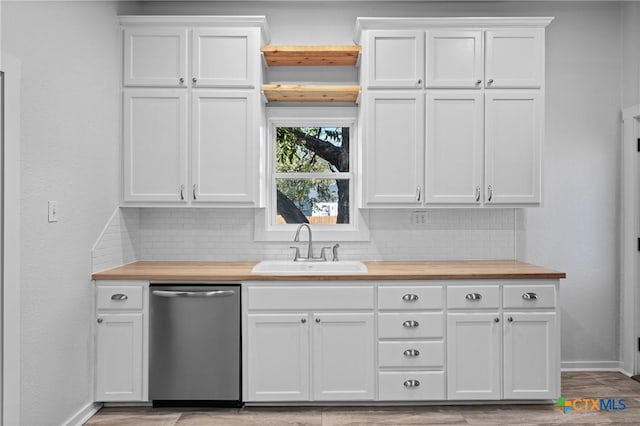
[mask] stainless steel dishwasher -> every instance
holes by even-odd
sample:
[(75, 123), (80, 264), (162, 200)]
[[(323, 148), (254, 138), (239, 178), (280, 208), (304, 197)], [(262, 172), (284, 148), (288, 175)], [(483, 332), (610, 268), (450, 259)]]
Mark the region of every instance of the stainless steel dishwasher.
[(241, 405), (241, 348), (240, 285), (215, 285), (151, 284), (150, 289), (150, 347), (149, 396), (155, 406), (170, 405)]

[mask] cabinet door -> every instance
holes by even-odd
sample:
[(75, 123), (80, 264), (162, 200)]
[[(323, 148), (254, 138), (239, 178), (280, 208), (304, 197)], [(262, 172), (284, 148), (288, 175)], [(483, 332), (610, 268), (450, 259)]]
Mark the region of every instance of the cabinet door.
[(252, 130), (256, 128), (254, 109), (257, 108), (254, 93), (247, 90), (217, 91), (194, 91), (192, 101), (192, 186), (190, 196), (195, 202), (216, 202), (253, 203), (255, 188), (254, 176), (256, 176), (258, 145), (258, 134)]
[(143, 202), (185, 202), (186, 164), (186, 142), (187, 138), (186, 119), (186, 93), (178, 91), (125, 91), (123, 112), (124, 146), (123, 158), (124, 180), (124, 200)]
[(556, 314), (552, 312), (540, 312), (536, 313), (503, 313), (504, 335), (504, 399), (553, 399), (559, 397), (559, 389), (557, 389), (557, 382), (559, 374), (559, 364), (557, 346)]
[(531, 29), (503, 29), (486, 31), (485, 87), (490, 88), (541, 88), (544, 75), (544, 29)]
[(126, 28), (124, 32), (124, 59), (123, 63), (124, 71), (123, 81), (125, 86), (187, 87), (185, 80), (187, 76), (186, 62), (187, 41), (186, 30), (166, 28), (162, 29), (140, 28)]
[(426, 63), (426, 88), (475, 88), (479, 89), (482, 87), (483, 67), (482, 31), (444, 30), (429, 30), (427, 34)]
[(192, 86), (197, 87), (253, 87), (257, 84), (258, 74), (258, 64), (260, 56), (258, 30), (247, 29), (220, 28), (222, 29), (195, 29), (192, 33)]
[(421, 205), (423, 196), (422, 190), (424, 159), (424, 94), (417, 92), (396, 92), (369, 92), (366, 99), (367, 123), (366, 130), (368, 134), (364, 144), (365, 156), (365, 187), (366, 203), (372, 208), (377, 204), (385, 205), (394, 204)]
[(307, 313), (292, 313), (290, 314), (248, 314), (247, 347), (245, 351), (248, 358), (248, 371), (244, 372), (248, 377), (248, 401), (309, 401), (309, 326)]
[(96, 372), (96, 401), (141, 401), (143, 385), (143, 313), (132, 313), (130, 314), (98, 314), (96, 353), (97, 357)]
[(447, 315), (447, 367), (448, 399), (457, 400), (488, 400), (500, 398), (501, 359), (500, 354), (502, 328), (500, 323), (499, 314), (495, 313), (451, 313)]
[(480, 204), (484, 154), (483, 132), (484, 126), (483, 95), (478, 92), (431, 91), (427, 94), (426, 117), (426, 202), (436, 204)]
[(485, 132), (485, 202), (492, 204), (532, 204), (539, 203), (541, 199), (541, 158), (540, 153), (542, 141), (543, 127), (542, 97), (538, 91), (486, 91), (485, 96)]
[(375, 371), (374, 362), (374, 340), (373, 313), (343, 314), (324, 313), (313, 315), (312, 333), (313, 337), (313, 399), (317, 401), (362, 400), (373, 400)]
[(369, 88), (419, 88), (423, 87), (424, 63), (424, 32), (411, 30), (381, 30), (379, 31), (369, 31), (366, 41), (366, 67), (366, 83)]

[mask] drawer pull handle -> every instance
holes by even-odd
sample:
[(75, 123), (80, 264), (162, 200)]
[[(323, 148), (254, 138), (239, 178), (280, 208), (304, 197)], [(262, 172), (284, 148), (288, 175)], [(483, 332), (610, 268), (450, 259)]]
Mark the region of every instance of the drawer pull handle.
[(420, 352), (416, 349), (408, 349), (404, 351), (403, 354), (408, 357), (415, 357), (420, 355)]
[(531, 292), (527, 292), (522, 295), (522, 298), (525, 300), (536, 300), (538, 299), (538, 295), (535, 293)]
[(125, 294), (118, 293), (120, 294), (114, 294), (111, 296), (111, 300), (118, 301), (124, 301), (128, 299), (128, 296)]
[(472, 301), (478, 301), (482, 299), (482, 295), (478, 293), (470, 293), (465, 296), (466, 301), (467, 300)]
[(421, 386), (419, 381), (414, 379), (409, 379), (411, 380), (407, 380), (404, 382), (404, 386), (407, 388), (412, 388)]
[(402, 300), (405, 301), (416, 301), (419, 299), (418, 295), (414, 294), (406, 294), (402, 296)]
[(403, 327), (408, 328), (415, 328), (419, 326), (419, 324), (417, 321), (413, 320), (407, 320), (409, 321), (404, 321), (402, 324)]

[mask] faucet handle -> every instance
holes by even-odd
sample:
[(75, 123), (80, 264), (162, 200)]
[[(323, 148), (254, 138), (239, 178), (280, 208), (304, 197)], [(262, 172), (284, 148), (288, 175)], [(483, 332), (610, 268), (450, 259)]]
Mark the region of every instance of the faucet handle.
[(324, 260), (322, 261), (327, 261), (326, 254), (325, 250), (329, 250), (333, 248), (330, 246), (326, 246), (321, 248), (320, 259)]
[(293, 246), (291, 246), (288, 248), (295, 249), (295, 253), (293, 261), (297, 261), (301, 258), (300, 253), (299, 247)]

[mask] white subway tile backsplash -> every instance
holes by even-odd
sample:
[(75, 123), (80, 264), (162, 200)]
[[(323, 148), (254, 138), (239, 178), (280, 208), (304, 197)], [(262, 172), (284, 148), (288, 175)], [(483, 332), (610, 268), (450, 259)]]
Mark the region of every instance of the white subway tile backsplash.
[[(254, 209), (242, 209), (122, 208), (112, 219), (93, 253), (94, 271), (137, 260), (238, 260), (287, 259), (292, 257), (291, 242), (257, 242), (253, 241), (254, 225)], [(385, 210), (369, 211), (370, 242), (340, 242), (340, 255), (342, 259), (379, 260), (507, 259), (512, 259), (514, 255), (514, 209), (446, 209), (426, 211), (426, 223), (419, 226), (411, 224), (411, 210)]]

